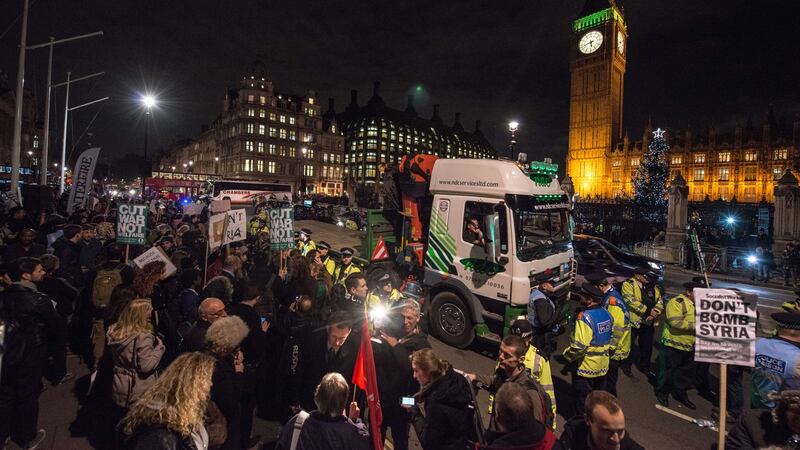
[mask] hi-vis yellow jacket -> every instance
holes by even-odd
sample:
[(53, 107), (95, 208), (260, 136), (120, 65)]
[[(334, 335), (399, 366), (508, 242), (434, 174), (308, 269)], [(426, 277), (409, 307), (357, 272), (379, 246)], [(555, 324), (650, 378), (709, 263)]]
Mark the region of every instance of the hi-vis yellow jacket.
[(694, 302), (683, 294), (681, 294), (669, 300), (666, 306), (666, 318), (662, 334), (661, 344), (679, 350), (692, 352), (695, 340), (695, 309)]

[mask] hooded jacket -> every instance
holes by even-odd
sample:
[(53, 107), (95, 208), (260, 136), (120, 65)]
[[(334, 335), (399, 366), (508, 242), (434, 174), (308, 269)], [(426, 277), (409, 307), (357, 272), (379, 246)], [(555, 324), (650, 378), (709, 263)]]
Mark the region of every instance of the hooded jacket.
[(152, 333), (143, 333), (117, 341), (112, 339), (110, 334), (116, 325), (112, 325), (107, 334), (107, 342), (112, 355), (113, 367), (112, 399), (117, 405), (126, 408), (134, 401), (138, 399), (143, 392), (155, 383), (157, 375), (156, 371), (165, 349), (164, 345), (156, 340)]
[[(590, 432), (589, 427), (583, 415), (579, 415), (572, 418), (566, 422), (560, 441), (564, 450), (591, 450), (588, 443), (588, 436)], [(624, 437), (620, 443), (620, 450), (644, 450), (644, 448), (632, 439), (629, 432), (626, 432)]]
[[(475, 429), (473, 399), (470, 383), (464, 377), (456, 372), (449, 366), (444, 375), (425, 386), (415, 395), (416, 401), (419, 406), (412, 409), (412, 421), (423, 449), (452, 450), (461, 450), (467, 447), (468, 442), (477, 440)], [(420, 408), (424, 408), (424, 416), (421, 412)]]

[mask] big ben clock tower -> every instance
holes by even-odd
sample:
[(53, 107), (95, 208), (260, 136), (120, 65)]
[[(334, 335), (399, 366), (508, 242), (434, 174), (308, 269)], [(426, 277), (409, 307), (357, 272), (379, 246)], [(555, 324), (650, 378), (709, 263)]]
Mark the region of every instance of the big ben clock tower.
[(570, 62), (571, 77), (569, 135), (567, 161), (567, 172), (573, 181), (576, 193), (582, 197), (594, 196), (611, 197), (610, 166), (608, 156), (615, 144), (622, 139), (622, 111), (624, 76), (626, 61), (627, 29), (623, 15), (615, 0), (587, 0), (579, 17), (572, 23), (573, 35)]

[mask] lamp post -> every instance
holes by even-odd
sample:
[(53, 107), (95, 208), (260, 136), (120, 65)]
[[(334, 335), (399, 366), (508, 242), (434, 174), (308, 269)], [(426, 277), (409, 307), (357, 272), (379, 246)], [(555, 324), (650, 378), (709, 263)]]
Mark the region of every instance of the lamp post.
[(29, 4), (29, 0), (24, 0), (23, 7), (21, 33), (18, 61), (17, 83), (15, 93), (15, 110), (12, 147), (12, 166), (10, 192), (13, 199), (21, 200), (21, 196), (19, 190), (19, 175), (22, 146), (21, 136), (22, 132), (22, 118), (24, 95), (23, 88), (26, 51), (27, 31)]
[(214, 174), (218, 174), (218, 167), (219, 157), (214, 157)]
[(145, 119), (144, 142), (144, 158), (147, 163), (148, 156), (148, 139), (149, 123), (152, 109), (156, 104), (156, 100), (154, 96), (147, 94), (142, 97), (141, 101), (145, 108)]
[(510, 135), (509, 149), (511, 158), (514, 159), (514, 150), (516, 142), (516, 133), (519, 128), (519, 121), (510, 121), (508, 124), (508, 128)]

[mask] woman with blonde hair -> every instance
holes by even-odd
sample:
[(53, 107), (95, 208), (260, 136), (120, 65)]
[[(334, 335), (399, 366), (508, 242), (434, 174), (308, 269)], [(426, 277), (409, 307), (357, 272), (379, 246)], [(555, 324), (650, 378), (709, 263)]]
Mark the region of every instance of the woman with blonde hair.
[(118, 321), (109, 327), (107, 334), (107, 342), (112, 355), (113, 371), (112, 399), (117, 406), (126, 409), (140, 397), (145, 390), (156, 382), (156, 370), (164, 354), (165, 348), (161, 340), (155, 336), (151, 317), (153, 309), (151, 302), (147, 299), (135, 299), (127, 305), (120, 315)]
[(194, 352), (181, 355), (169, 366), (163, 374), (148, 390), (144, 392), (137, 403), (133, 404), (127, 414), (122, 420), (119, 427), (124, 436), (125, 448), (129, 450), (205, 450), (209, 444), (208, 434), (203, 422), (209, 399), (215, 363), (215, 358), (202, 353)]

